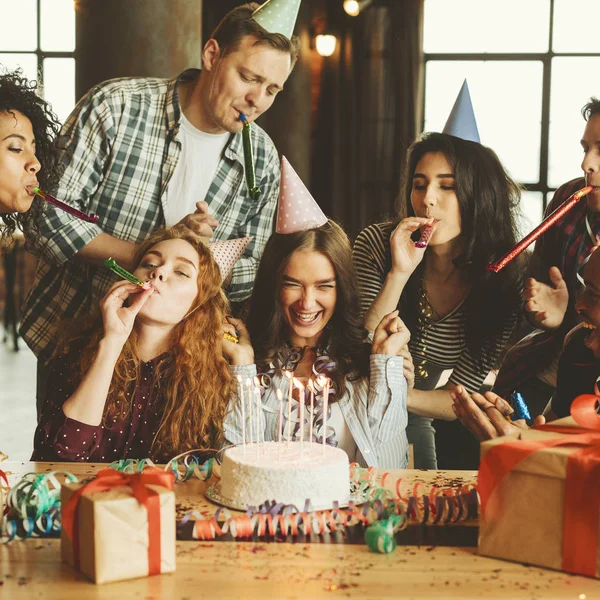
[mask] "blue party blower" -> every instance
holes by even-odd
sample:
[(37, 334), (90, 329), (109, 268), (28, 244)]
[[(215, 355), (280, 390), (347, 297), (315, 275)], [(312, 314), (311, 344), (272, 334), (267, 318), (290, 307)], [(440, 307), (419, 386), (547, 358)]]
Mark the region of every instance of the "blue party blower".
[(523, 419), (530, 425), (532, 420), (530, 412), (528, 407), (522, 395), (518, 392), (514, 392), (511, 397), (511, 406), (514, 411), (510, 416), (511, 421)]

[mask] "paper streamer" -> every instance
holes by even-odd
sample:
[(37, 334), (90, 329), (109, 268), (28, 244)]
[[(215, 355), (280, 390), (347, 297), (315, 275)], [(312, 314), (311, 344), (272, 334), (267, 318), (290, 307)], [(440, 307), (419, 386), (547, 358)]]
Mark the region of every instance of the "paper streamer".
[(31, 473), (25, 474), (17, 484), (8, 491), (7, 500), (7, 511), (2, 518), (2, 523), (0, 529), (0, 543), (6, 543), (16, 539), (24, 539), (46, 535), (54, 531), (60, 531), (61, 524), (60, 505), (60, 489), (61, 485), (57, 478), (57, 474), (63, 476), (67, 482), (74, 482), (78, 481), (74, 475), (66, 471), (53, 471), (47, 474)]

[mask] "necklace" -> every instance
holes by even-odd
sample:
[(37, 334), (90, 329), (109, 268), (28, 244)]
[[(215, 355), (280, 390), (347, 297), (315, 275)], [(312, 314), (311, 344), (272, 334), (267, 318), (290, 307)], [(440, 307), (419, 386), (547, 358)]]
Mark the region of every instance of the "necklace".
[(423, 276), (420, 283), (419, 299), (417, 323), (418, 327), (418, 334), (414, 342), (414, 347), (413, 354), (420, 354), (422, 357), (415, 366), (415, 375), (417, 379), (424, 380), (428, 378), (429, 374), (427, 368), (427, 357), (426, 359), (428, 333), (432, 323), (432, 319), (434, 312), (428, 298), (424, 278)]

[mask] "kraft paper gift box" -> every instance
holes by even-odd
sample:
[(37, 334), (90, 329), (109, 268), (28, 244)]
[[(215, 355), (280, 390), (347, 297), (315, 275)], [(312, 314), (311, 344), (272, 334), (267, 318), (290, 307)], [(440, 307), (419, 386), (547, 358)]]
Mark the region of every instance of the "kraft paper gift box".
[[(98, 477), (89, 484), (83, 486), (77, 483), (63, 485), (61, 491), (61, 504), (63, 508), (63, 525), (61, 533), (61, 549), (62, 559), (97, 583), (101, 583), (147, 576), (152, 574), (173, 572), (175, 567), (176, 522), (175, 511), (175, 495), (172, 484), (173, 474), (160, 471), (159, 477), (168, 476), (171, 480), (170, 488), (148, 482), (147, 471), (133, 475), (125, 475), (109, 469), (98, 472)], [(138, 491), (142, 487), (155, 505), (150, 509), (135, 496), (136, 485), (127, 485), (128, 478), (141, 477), (137, 482)], [(70, 516), (64, 512), (71, 499), (69, 510)], [(104, 484), (107, 479), (111, 480), (108, 485)], [(80, 492), (79, 498), (72, 497)]]
[[(582, 439), (582, 435), (590, 435), (590, 429), (580, 428), (572, 417), (551, 422), (548, 426), (558, 428), (558, 432), (534, 429), (481, 443), (482, 462), (480, 466), (478, 487), (482, 502), (479, 539), (479, 552), (483, 555), (596, 577), (600, 574), (600, 554), (597, 550), (599, 536), (600, 458), (600, 431), (591, 434), (592, 441)], [(573, 454), (584, 451), (592, 457), (591, 471), (581, 479), (581, 473), (568, 464)], [(510, 460), (511, 444), (520, 453), (519, 446), (538, 447), (544, 445), (543, 449), (536, 449), (520, 462), (518, 458)], [(582, 445), (566, 445), (577, 441), (579, 437)], [(499, 478), (497, 474), (508, 468), (508, 472)], [(579, 484), (572, 478), (580, 476)], [(484, 467), (486, 456), (490, 459)]]

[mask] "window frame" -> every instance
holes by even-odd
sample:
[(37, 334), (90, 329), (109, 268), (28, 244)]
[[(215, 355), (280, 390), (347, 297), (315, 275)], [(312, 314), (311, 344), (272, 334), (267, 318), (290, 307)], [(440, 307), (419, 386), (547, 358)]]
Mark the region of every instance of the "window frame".
[(71, 51), (43, 51), (41, 48), (41, 29), (42, 25), (41, 10), (41, 5), (44, 0), (36, 0), (36, 5), (37, 9), (36, 18), (37, 33), (36, 40), (36, 49), (31, 51), (25, 50), (18, 50), (0, 49), (0, 54), (35, 55), (37, 60), (36, 73), (37, 82), (43, 93), (44, 89), (44, 74), (43, 63), (46, 58), (71, 58), (75, 60), (75, 64), (77, 64), (78, 53), (77, 48), (77, 42), (75, 45), (75, 50)]
[(550, 0), (549, 4), (548, 45), (548, 51), (541, 53), (423, 53), (423, 67), (424, 71), (423, 84), (422, 130), (425, 122), (426, 90), (426, 76), (428, 63), (432, 61), (444, 62), (449, 61), (513, 61), (542, 62), (542, 100), (539, 180), (535, 182), (519, 182), (526, 191), (542, 192), (543, 208), (545, 212), (550, 197), (556, 188), (549, 185), (548, 179), (549, 167), (550, 110), (551, 90), (552, 62), (554, 58), (571, 58), (600, 57), (600, 52), (595, 53), (585, 52), (557, 52), (553, 51), (555, 0)]

